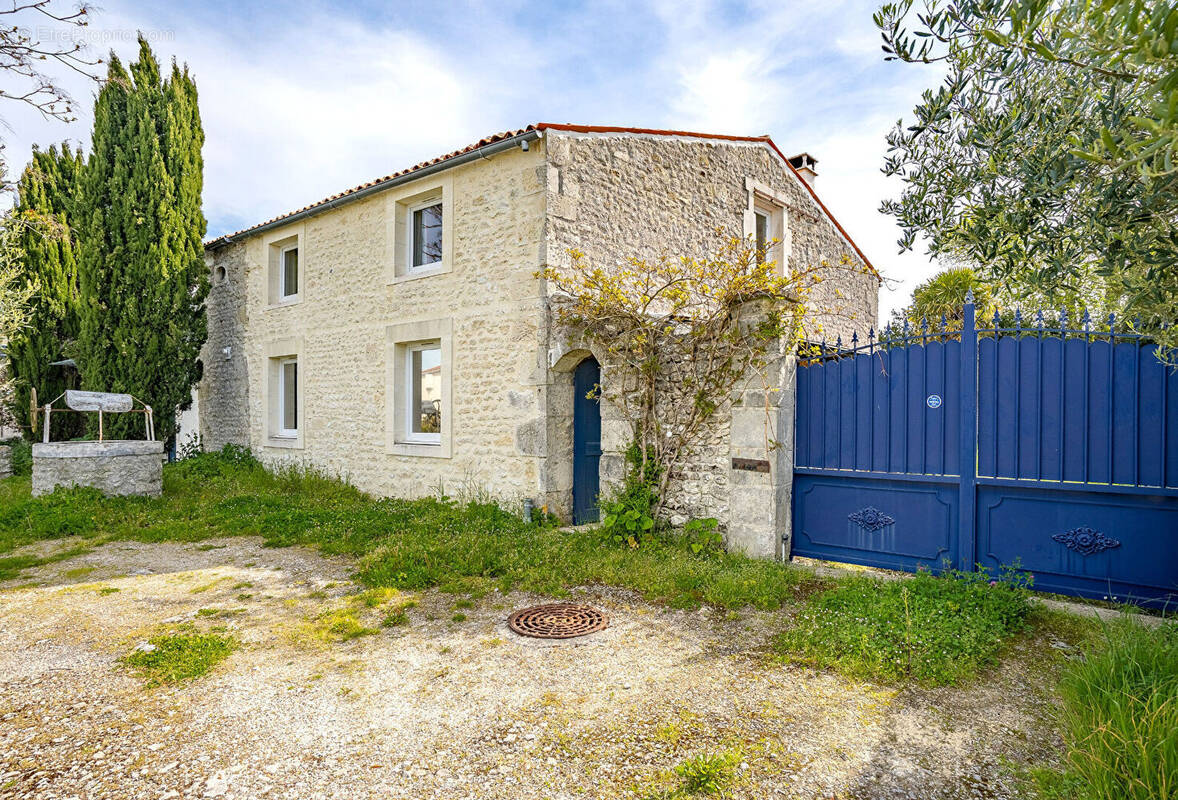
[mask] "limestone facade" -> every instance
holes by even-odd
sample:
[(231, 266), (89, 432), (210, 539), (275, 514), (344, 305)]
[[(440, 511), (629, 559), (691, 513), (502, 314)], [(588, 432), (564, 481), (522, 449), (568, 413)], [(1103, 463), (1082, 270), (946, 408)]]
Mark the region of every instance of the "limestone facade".
[[(412, 173), (352, 200), (325, 202), (301, 214), (210, 242), (209, 334), (199, 395), (201, 437), (207, 448), (230, 442), (249, 446), (267, 462), (312, 465), (377, 495), (412, 496), (477, 489), (509, 501), (529, 498), (567, 518), (572, 498), (572, 371), (589, 350), (552, 324), (545, 282), (535, 276), (545, 265), (567, 266), (571, 247), (583, 251), (591, 262), (612, 262), (634, 256), (704, 253), (718, 242), (716, 230), (750, 234), (754, 208), (767, 203), (776, 210), (782, 263), (792, 265), (859, 256), (769, 142), (685, 136), (574, 130), (542, 125), (529, 130), (525, 143), (447, 168)], [(726, 526), (733, 543), (764, 556), (774, 554), (765, 525), (781, 526), (782, 487), (790, 483), (785, 442), (766, 452), (764, 431), (779, 443), (793, 425), (787, 358), (774, 366), (768, 404), (759, 379), (742, 392), (736, 410), (717, 422), (708, 444), (676, 483), (671, 508), (677, 522), (690, 516), (715, 516)], [(875, 324), (877, 280), (870, 275), (824, 284), (811, 302), (833, 313), (825, 324), (829, 335)], [(424, 347), (441, 363), (431, 374), (442, 389), (421, 432), (413, 420), (422, 397), (413, 393), (413, 352)], [(611, 407), (602, 407), (602, 486), (621, 475), (620, 453), (629, 439), (628, 426)], [(433, 262), (413, 269), (421, 208), (442, 226)], [(770, 473), (733, 472), (732, 457), (772, 460)], [(292, 247), (299, 253), (286, 278), (279, 274)], [(760, 521), (753, 532), (744, 521), (754, 509)], [(297, 293), (283, 295), (282, 280), (297, 284)]]

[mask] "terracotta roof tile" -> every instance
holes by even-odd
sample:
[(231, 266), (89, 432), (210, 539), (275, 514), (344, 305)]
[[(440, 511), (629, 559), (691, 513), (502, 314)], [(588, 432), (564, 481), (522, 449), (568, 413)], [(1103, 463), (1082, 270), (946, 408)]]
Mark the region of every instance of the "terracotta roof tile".
[(232, 233), (222, 235), (205, 242), (205, 247), (210, 248), (239, 236), (247, 234), (257, 229), (336, 201), (377, 185), (443, 162), (458, 156), (497, 142), (512, 138), (537, 129), (533, 124), (524, 128), (493, 134), (460, 149), (417, 164), (413, 166), (367, 182), (330, 196), (311, 204), (280, 215)]
[(217, 237), (205, 243), (206, 248), (213, 247), (277, 222), (328, 204), (383, 183), (399, 178), (489, 145), (534, 131), (554, 130), (578, 133), (621, 133), (672, 136), (763, 143), (779, 156), (785, 165), (805, 188), (817, 205), (866, 265), (878, 276), (878, 272), (846, 231), (821, 200), (810, 183), (805, 181), (769, 136), (742, 136), (674, 130), (608, 126), (593, 126), (555, 123), (536, 123), (519, 129), (493, 134), (463, 148), (376, 179), (328, 197), (314, 203), (235, 232)]

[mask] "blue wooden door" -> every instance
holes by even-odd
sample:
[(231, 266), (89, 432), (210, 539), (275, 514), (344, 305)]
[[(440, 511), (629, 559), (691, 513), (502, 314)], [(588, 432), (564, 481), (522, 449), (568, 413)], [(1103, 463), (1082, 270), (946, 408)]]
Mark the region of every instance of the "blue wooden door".
[(1085, 315), (1079, 327), (1070, 327), (1066, 312), (1025, 325), (1021, 315), (975, 321), (973, 304), (966, 304), (963, 331), (937, 334), (906, 329), (845, 349), (840, 345), (801, 360), (798, 367), (792, 552), (797, 555), (897, 569), (954, 567), (994, 572), (1010, 564), (1032, 573), (1038, 590), (1172, 607), (1178, 603), (1178, 370), (1161, 362), (1155, 347), (1135, 332), (1119, 330), (1111, 317), (1099, 331)]
[(579, 363), (574, 373), (573, 427), (573, 524), (583, 524), (598, 521), (599, 463), (601, 452), (601, 422), (600, 407), (596, 389), (600, 379), (599, 364), (592, 356)]

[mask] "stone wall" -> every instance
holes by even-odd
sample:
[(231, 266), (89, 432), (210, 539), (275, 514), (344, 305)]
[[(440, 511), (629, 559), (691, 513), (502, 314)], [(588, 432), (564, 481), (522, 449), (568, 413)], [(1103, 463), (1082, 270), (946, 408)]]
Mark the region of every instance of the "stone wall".
[[(814, 200), (801, 180), (763, 143), (634, 134), (584, 134), (550, 131), (547, 136), (548, 262), (557, 268), (570, 264), (569, 249), (583, 251), (589, 263), (615, 263), (628, 257), (656, 259), (661, 255), (698, 257), (717, 252), (725, 234), (746, 235), (750, 230), (754, 185), (771, 193), (784, 218), (779, 260), (795, 270), (825, 261), (835, 264), (845, 255), (861, 267), (861, 260)], [(732, 413), (718, 416), (702, 446), (673, 487), (667, 504), (673, 520), (713, 516), (727, 527), (731, 541), (757, 555), (772, 555), (779, 532), (788, 533), (788, 495), (792, 477), (792, 360), (783, 355), (767, 376), (752, 376), (738, 391)], [(878, 281), (873, 275), (840, 273), (815, 288), (810, 297), (810, 328), (832, 338), (876, 324)], [(621, 454), (630, 438), (630, 426), (608, 407), (603, 409), (602, 486), (619, 481), (623, 473)], [(733, 468), (733, 458), (769, 463), (769, 473)], [(549, 347), (558, 350), (568, 333), (551, 330)], [(610, 379), (609, 367), (603, 362), (603, 382)]]
[[(250, 446), (264, 461), (312, 465), (376, 494), (410, 496), (477, 488), (506, 499), (528, 497), (565, 517), (572, 507), (572, 370), (591, 350), (554, 328), (544, 284), (534, 276), (543, 265), (567, 266), (571, 247), (585, 252), (590, 262), (716, 252), (718, 227), (739, 234), (752, 224), (752, 186), (768, 187), (784, 210), (782, 261), (795, 267), (854, 254), (797, 178), (764, 143), (621, 134), (581, 135), (549, 130), (529, 151), (511, 150), (370, 195), (275, 229), (249, 235), (211, 252), (210, 336), (204, 350), (205, 376), (200, 388), (201, 437), (209, 448), (232, 442)], [(764, 523), (744, 525), (752, 511), (768, 503), (774, 526), (780, 524), (782, 492), (788, 493), (792, 418), (785, 358), (767, 376), (754, 376), (736, 393), (734, 412), (717, 416), (704, 446), (673, 485), (670, 508), (675, 520), (715, 515), (738, 546), (765, 556)], [(414, 330), (445, 331), (449, 350), (449, 433), (442, 448), (405, 446), (395, 441), (395, 350), (388, 337)], [(447, 231), (443, 269), (424, 277), (403, 274), (398, 259), (399, 204), (437, 190), (444, 199)], [(811, 299), (831, 314), (824, 324), (830, 336), (875, 324), (877, 281), (862, 275), (827, 281)], [(272, 366), (279, 355), (299, 358), (301, 407), (297, 437), (275, 437)], [(607, 404), (603, 409), (603, 488), (623, 477), (622, 451), (630, 439), (629, 423)], [(273, 252), (291, 242), (299, 246), (301, 277), (298, 298), (275, 301)], [(772, 462), (770, 472), (733, 472), (733, 457)], [(598, 353), (606, 382), (611, 368)]]
[[(545, 198), (543, 148), (511, 150), (370, 196), (214, 251), (212, 269), (225, 268), (228, 282), (214, 287), (210, 300), (210, 340), (205, 349), (206, 369), (201, 389), (202, 428), (208, 445), (230, 441), (249, 445), (266, 462), (307, 464), (344, 478), (360, 488), (380, 495), (419, 496), (441, 491), (453, 494), (467, 488), (485, 490), (505, 499), (542, 496), (547, 434), (545, 415), (544, 306), (536, 273), (542, 264)], [(434, 322), (445, 325), (452, 338), (451, 441), (429, 453), (401, 454), (389, 431), (393, 350), (387, 339), (389, 329)], [(451, 216), (448, 271), (409, 279), (397, 273), (394, 247), (397, 200), (433, 186), (446, 180)], [(267, 373), (271, 357), (298, 353), (303, 420), (297, 440), (274, 438)], [(269, 278), (271, 243), (293, 237), (299, 242), (302, 277), (297, 303), (273, 303)], [(233, 348), (230, 361), (221, 360), (225, 345)]]
[(59, 487), (83, 486), (96, 488), (109, 496), (160, 496), (162, 492), (163, 443), (158, 441), (116, 441), (104, 441), (36, 443), (32, 448), (32, 495), (37, 496), (49, 493)]
[(225, 248), (207, 258), (211, 268), (210, 289), (206, 302), (208, 336), (201, 352), (203, 371), (194, 405), (199, 409), (199, 430), (202, 446), (208, 450), (216, 450), (227, 444), (249, 445), (249, 377), (246, 358), (246, 334), (249, 310), (245, 301), (249, 267), (245, 243), (238, 243)]
[(10, 446), (6, 445), (0, 445), (0, 479), (11, 477), (13, 473), (12, 462), (12, 451)]

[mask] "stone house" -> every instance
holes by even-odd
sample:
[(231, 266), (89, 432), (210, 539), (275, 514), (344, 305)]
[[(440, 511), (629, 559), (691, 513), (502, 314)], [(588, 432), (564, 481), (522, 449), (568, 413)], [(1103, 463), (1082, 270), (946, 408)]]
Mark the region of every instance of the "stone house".
[[(568, 265), (570, 248), (584, 252), (591, 263), (715, 250), (718, 229), (779, 239), (777, 261), (785, 267), (844, 256), (866, 265), (866, 259), (820, 201), (813, 188), (814, 162), (807, 154), (787, 160), (770, 138), (539, 123), (499, 135), (205, 244), (212, 275), (203, 380), (198, 388), (200, 433), (205, 447), (246, 444), (267, 461), (303, 463), (337, 475), (376, 495), (415, 496), (476, 486), (502, 498), (529, 499), (577, 522), (593, 517), (598, 489), (619, 475), (630, 430), (611, 410), (585, 400), (583, 389), (601, 379), (592, 352), (570, 346), (568, 334), (554, 329), (541, 267)], [(765, 453), (764, 436), (740, 431), (765, 426), (764, 402), (724, 420), (707, 452), (677, 482), (671, 507), (677, 516), (716, 516), (737, 545), (767, 556), (776, 551), (765, 530), (783, 525), (782, 495), (788, 480), (788, 447)], [(866, 274), (822, 285), (816, 305), (836, 297), (847, 312), (825, 321), (830, 334), (875, 324), (878, 280)], [(773, 459), (769, 474), (735, 470), (732, 458)], [(772, 422), (788, 435), (792, 412), (787, 398)]]

